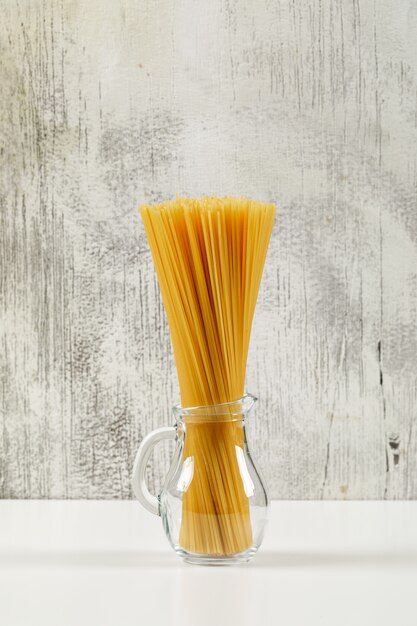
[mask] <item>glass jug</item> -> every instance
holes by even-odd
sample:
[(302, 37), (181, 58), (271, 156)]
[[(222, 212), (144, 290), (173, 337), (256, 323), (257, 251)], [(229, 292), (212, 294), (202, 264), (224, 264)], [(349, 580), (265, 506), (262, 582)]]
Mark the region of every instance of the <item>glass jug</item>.
[[(246, 394), (236, 401), (213, 405), (187, 408), (176, 405), (173, 409), (175, 420), (174, 426), (156, 429), (144, 438), (135, 458), (132, 480), (134, 494), (144, 507), (154, 514), (161, 516), (166, 535), (176, 553), (187, 562), (201, 564), (228, 564), (249, 561), (254, 555), (261, 544), (268, 511), (268, 499), (263, 482), (251, 458), (246, 437), (245, 418), (257, 400), (252, 394)], [(145, 480), (146, 467), (154, 445), (165, 439), (176, 439), (176, 448), (161, 493), (157, 498), (148, 491)]]

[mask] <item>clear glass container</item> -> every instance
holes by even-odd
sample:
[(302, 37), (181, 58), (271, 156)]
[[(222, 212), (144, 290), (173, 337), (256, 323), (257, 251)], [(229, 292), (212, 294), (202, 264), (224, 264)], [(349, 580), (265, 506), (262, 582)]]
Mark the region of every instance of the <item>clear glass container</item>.
[[(176, 405), (173, 409), (175, 420), (174, 426), (157, 429), (144, 438), (135, 459), (132, 481), (133, 491), (140, 502), (150, 511), (161, 516), (166, 535), (176, 553), (187, 562), (201, 564), (229, 564), (249, 561), (261, 545), (268, 512), (268, 499), (264, 484), (254, 464), (248, 447), (245, 424), (246, 417), (257, 400), (252, 394), (245, 394), (240, 400), (215, 405), (186, 408)], [(175, 439), (177, 445), (160, 495), (156, 497), (148, 491), (145, 480), (146, 467), (154, 445), (164, 439)]]

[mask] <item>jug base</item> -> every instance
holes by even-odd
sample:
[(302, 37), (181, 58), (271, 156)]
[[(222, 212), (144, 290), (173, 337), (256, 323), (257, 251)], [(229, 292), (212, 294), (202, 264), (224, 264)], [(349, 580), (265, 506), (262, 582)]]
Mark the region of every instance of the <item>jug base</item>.
[(243, 552), (230, 555), (220, 555), (192, 553), (186, 551), (181, 548), (176, 548), (176, 553), (182, 558), (185, 563), (197, 565), (217, 566), (244, 563), (250, 561), (257, 552), (258, 546), (251, 546), (249, 549)]

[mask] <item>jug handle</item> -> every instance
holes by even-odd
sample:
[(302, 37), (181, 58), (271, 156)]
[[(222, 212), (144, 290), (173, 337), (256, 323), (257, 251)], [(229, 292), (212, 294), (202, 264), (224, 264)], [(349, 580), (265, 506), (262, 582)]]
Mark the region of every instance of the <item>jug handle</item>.
[(147, 465), (154, 446), (162, 440), (175, 439), (176, 435), (176, 429), (174, 426), (158, 428), (148, 434), (142, 441), (135, 458), (132, 475), (132, 487), (134, 494), (138, 500), (147, 510), (156, 515), (160, 515), (159, 498), (150, 493), (147, 487), (145, 476)]

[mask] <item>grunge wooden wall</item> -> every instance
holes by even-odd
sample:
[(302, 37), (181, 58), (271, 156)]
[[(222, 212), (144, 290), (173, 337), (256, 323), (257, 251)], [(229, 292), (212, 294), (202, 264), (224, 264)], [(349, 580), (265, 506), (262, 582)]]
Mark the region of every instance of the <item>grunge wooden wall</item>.
[[(261, 397), (249, 427), (255, 454), (274, 498), (417, 498), (417, 4), (411, 0), (218, 0), (202, 3), (189, 0), (2, 0), (0, 7), (0, 131), (1, 275), (0, 496), (7, 498), (129, 498), (132, 458), (143, 435), (154, 427), (170, 423), (169, 406), (179, 398), (169, 336), (148, 247), (137, 211), (138, 202), (170, 198), (177, 194), (244, 194), (278, 203), (279, 208), (254, 324), (247, 387)], [(170, 452), (162, 447), (156, 454), (150, 485), (158, 489)]]

